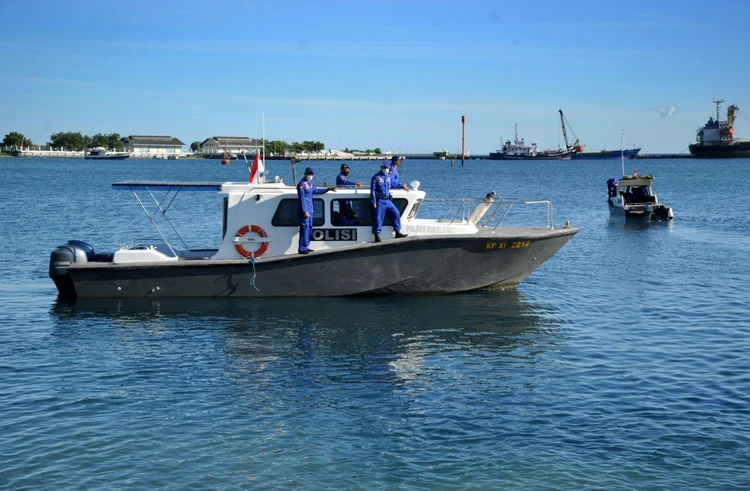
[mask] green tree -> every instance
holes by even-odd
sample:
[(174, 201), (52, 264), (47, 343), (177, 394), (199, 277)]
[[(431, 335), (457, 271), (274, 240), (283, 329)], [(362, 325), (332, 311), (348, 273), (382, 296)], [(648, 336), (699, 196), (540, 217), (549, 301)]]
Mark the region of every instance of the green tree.
[(81, 151), (91, 147), (91, 138), (78, 132), (59, 132), (51, 135), (50, 140), (50, 146), (57, 148), (63, 148), (69, 150), (76, 150)]
[(273, 141), (268, 141), (266, 144), (266, 151), (273, 155), (283, 155), (285, 151), (289, 150), (289, 145), (286, 141), (278, 140)]
[(91, 147), (101, 147), (108, 148), (108, 142), (107, 135), (101, 134), (102, 133), (98, 133), (92, 137), (91, 140)]
[(190, 150), (193, 152), (198, 152), (200, 149), (200, 142), (198, 141), (193, 141), (190, 146)]
[(119, 133), (112, 133), (107, 135), (108, 145), (109, 148), (120, 151), (125, 149), (125, 146), (123, 142)]
[(27, 147), (33, 144), (31, 140), (25, 137), (22, 133), (13, 131), (5, 135), (2, 145), (8, 147)]
[(377, 155), (382, 155), (382, 151), (380, 147), (376, 147), (374, 150), (374, 153)]

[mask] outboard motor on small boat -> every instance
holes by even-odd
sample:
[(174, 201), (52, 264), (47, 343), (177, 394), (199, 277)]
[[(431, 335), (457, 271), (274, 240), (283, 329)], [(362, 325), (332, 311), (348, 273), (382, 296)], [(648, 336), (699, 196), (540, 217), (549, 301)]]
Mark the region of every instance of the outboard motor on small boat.
[(70, 240), (65, 244), (57, 247), (50, 255), (49, 276), (55, 283), (61, 296), (72, 297), (76, 296), (74, 285), (68, 271), (69, 266), (74, 263), (78, 264), (95, 261), (96, 255), (93, 247), (85, 242), (78, 240)]
[(665, 205), (660, 204), (654, 207), (653, 212), (651, 216), (651, 220), (664, 220), (664, 221), (673, 219), (673, 212), (671, 208)]
[(468, 222), (476, 225), (488, 211), (495, 199), (496, 194), (495, 191), (489, 191), (483, 199), (481, 203), (477, 204), (475, 208), (468, 218)]

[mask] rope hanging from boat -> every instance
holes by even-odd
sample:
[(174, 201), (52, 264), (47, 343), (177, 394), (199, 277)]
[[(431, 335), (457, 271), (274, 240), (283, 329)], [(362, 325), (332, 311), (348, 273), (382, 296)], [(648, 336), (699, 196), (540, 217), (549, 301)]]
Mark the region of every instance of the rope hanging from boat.
[(255, 265), (255, 258), (253, 253), (251, 253), (251, 263), (253, 270), (253, 275), (250, 281), (250, 283), (256, 291), (260, 291), (257, 287), (255, 282), (257, 277)]

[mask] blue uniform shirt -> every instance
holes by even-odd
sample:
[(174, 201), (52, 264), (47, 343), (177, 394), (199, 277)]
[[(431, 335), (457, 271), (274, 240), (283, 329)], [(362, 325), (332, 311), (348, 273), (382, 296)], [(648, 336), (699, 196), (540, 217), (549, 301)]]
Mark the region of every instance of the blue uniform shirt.
[(309, 213), (312, 218), (314, 214), (313, 200), (311, 196), (315, 195), (328, 193), (328, 189), (319, 189), (309, 181), (307, 181), (303, 178), (298, 184), (297, 188), (299, 203), (298, 211), (300, 217), (303, 217), (305, 212)]
[(395, 167), (391, 166), (389, 169), (389, 173), (388, 176), (390, 179), (391, 183), (391, 187), (399, 188), (403, 188), (404, 187), (403, 183), (400, 182), (398, 172)]
[(349, 180), (347, 176), (342, 173), (341, 173), (337, 176), (336, 181), (336, 185), (343, 186), (356, 186), (356, 182), (352, 181)]
[(387, 199), (390, 195), (391, 179), (389, 174), (383, 174), (379, 172), (373, 176), (371, 181), (370, 198), (370, 204), (377, 204), (378, 200), (383, 199)]

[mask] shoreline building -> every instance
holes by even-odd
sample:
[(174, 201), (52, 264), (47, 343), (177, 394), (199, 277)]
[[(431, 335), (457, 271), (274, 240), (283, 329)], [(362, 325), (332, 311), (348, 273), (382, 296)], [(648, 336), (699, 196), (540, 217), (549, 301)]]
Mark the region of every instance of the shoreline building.
[(121, 139), (127, 152), (134, 158), (175, 158), (184, 157), (188, 155), (183, 149), (184, 143), (178, 139), (170, 136), (160, 136), (130, 135)]
[(245, 137), (237, 137), (215, 136), (203, 141), (200, 145), (200, 150), (204, 158), (222, 158), (225, 150), (231, 158), (237, 158), (243, 155), (250, 156), (254, 156), (261, 146), (262, 140)]

